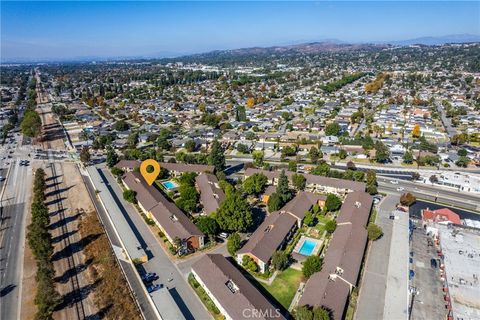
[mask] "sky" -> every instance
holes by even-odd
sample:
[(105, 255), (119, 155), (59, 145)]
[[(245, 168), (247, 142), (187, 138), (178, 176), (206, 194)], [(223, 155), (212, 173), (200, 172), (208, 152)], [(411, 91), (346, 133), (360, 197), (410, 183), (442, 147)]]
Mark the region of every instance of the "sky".
[(103, 57), (138, 56), (171, 56), (209, 51), (219, 49), (229, 49), (256, 46), (282, 45), (330, 39), (337, 39), (348, 42), (394, 41), (427, 36), (440, 36), (456, 34), (480, 34), (480, 1), (462, 2), (439, 2), (375, 1), (371, 2), (321, 1), (314, 2), (284, 1), (266, 2), (252, 1), (246, 2), (223, 1), (209, 2), (159, 1), (137, 2), (118, 1), (96, 2), (79, 1), (31, 2), (1, 0), (1, 60), (16, 59), (66, 59), (90, 56)]

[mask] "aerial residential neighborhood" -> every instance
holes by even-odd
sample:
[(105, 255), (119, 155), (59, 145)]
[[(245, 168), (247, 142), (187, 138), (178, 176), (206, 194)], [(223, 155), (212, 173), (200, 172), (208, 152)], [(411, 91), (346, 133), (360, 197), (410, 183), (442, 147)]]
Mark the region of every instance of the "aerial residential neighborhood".
[(478, 2), (266, 2), (58, 2), (2, 2), (0, 89), (0, 319), (88, 319), (205, 320), (209, 319), (380, 320), (480, 319), (480, 23)]

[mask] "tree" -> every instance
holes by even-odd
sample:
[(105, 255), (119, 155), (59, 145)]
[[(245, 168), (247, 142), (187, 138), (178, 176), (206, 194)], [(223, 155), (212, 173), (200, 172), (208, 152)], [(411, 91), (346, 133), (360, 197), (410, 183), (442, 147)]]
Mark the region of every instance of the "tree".
[(125, 200), (131, 203), (136, 203), (136, 192), (132, 190), (126, 190), (123, 192), (123, 196), (124, 200)]
[(271, 261), (271, 263), (274, 269), (277, 270), (283, 270), (287, 267), (288, 263), (288, 255), (283, 251), (275, 251), (272, 256)]
[(464, 156), (460, 156), (455, 163), (458, 166), (466, 168), (470, 162), (470, 159), (468, 157)]
[(325, 129), (325, 135), (330, 136), (339, 136), (341, 132), (341, 128), (339, 124), (335, 122), (328, 124)]
[(366, 151), (372, 150), (374, 147), (374, 143), (373, 139), (369, 136), (366, 136), (362, 141), (362, 148)]
[(292, 195), (289, 189), (288, 184), (288, 178), (286, 175), (284, 170), (282, 170), (279, 176), (277, 185), (276, 192), (279, 195), (282, 200), (282, 204), (286, 203), (287, 202), (291, 199)]
[(429, 181), (433, 184), (434, 184), (438, 182), (438, 177), (436, 175), (432, 175), (429, 177)]
[(186, 142), (185, 143), (185, 147), (184, 145), (185, 149), (189, 152), (191, 152), (195, 151), (196, 147), (196, 144), (194, 140), (191, 139)]
[(80, 159), (82, 163), (87, 164), (89, 163), (91, 158), (90, 151), (89, 147), (87, 146), (83, 146), (80, 153)]
[(390, 152), (387, 146), (380, 141), (377, 141), (375, 144), (375, 149), (376, 151), (375, 156), (375, 160), (379, 163), (384, 163), (388, 161), (390, 156)]
[(251, 210), (250, 206), (246, 200), (236, 191), (232, 191), (230, 192), (226, 192), (226, 197), (225, 201), (221, 204), (216, 214), (216, 218), (217, 222), (221, 229), (229, 231), (245, 231), (251, 226), (253, 222)]
[(419, 180), (420, 178), (420, 174), (417, 172), (412, 172), (412, 180)]
[(461, 150), (460, 148), (457, 152), (457, 155), (461, 157), (463, 157), (467, 156), (467, 150), (463, 148)]
[(242, 266), (246, 269), (252, 272), (257, 272), (258, 268), (258, 266), (254, 260), (249, 256), (248, 255), (244, 255), (242, 259)]
[(209, 235), (214, 235), (217, 233), (218, 229), (218, 225), (215, 219), (211, 217), (207, 216), (200, 216), (196, 221), (196, 225), (202, 233)]
[(331, 212), (338, 210), (341, 207), (342, 203), (341, 199), (337, 196), (335, 194), (329, 193), (327, 196), (325, 203), (325, 207), (326, 211)]
[(315, 222), (315, 217), (313, 213), (309, 211), (307, 211), (303, 220), (303, 223), (308, 226), (313, 226)]
[(250, 152), (249, 147), (248, 149), (247, 145), (239, 143), (236, 148), (240, 153), (242, 153), (246, 154)]
[(331, 234), (336, 230), (337, 224), (335, 220), (328, 220), (325, 224), (325, 230), (329, 233)]
[(305, 189), (306, 183), (306, 178), (301, 174), (293, 174), (291, 177), (293, 186), (298, 190), (302, 191), (303, 190)]
[(268, 200), (268, 210), (269, 212), (273, 212), (278, 210), (282, 207), (283, 203), (283, 202), (279, 194), (275, 192), (271, 194)]
[(179, 207), (185, 211), (190, 213), (194, 211), (195, 211), (199, 199), (199, 195), (195, 187), (193, 186), (188, 185), (184, 184), (181, 184), (179, 189), (180, 195), (179, 199), (175, 202)]
[(340, 149), (338, 153), (338, 157), (343, 160), (344, 159), (349, 155), (347, 153), (346, 150), (342, 149)]
[(356, 167), (354, 162), (350, 161), (348, 161), (346, 165), (348, 171), (349, 170), (356, 170)]
[(316, 147), (312, 147), (309, 151), (309, 156), (312, 163), (316, 164), (321, 157), (321, 153)]
[(113, 127), (116, 131), (125, 131), (129, 129), (129, 127), (128, 123), (124, 120), (120, 120), (116, 122)]
[(257, 151), (253, 151), (252, 154), (253, 162), (255, 166), (259, 167), (263, 166), (264, 162), (264, 152), (259, 150), (255, 150)]
[(329, 311), (322, 307), (314, 307), (313, 309), (307, 306), (300, 306), (295, 309), (294, 319), (297, 320), (329, 320), (331, 319)]
[(372, 195), (377, 193), (377, 185), (378, 185), (376, 176), (376, 172), (373, 170), (368, 170), (366, 176), (366, 191), (370, 194)]
[(319, 164), (312, 170), (312, 174), (317, 175), (323, 176), (327, 176), (328, 175), (330, 171), (330, 167), (327, 162), (326, 162), (322, 160), (320, 164)]
[(112, 168), (118, 161), (118, 156), (112, 146), (108, 146), (107, 149), (106, 163), (108, 167)]
[(421, 135), (421, 131), (420, 126), (419, 124), (415, 124), (415, 125), (412, 131), (412, 137), (415, 138), (419, 138)]
[(288, 170), (292, 172), (296, 172), (297, 170), (297, 162), (293, 160), (290, 160), (288, 163)]
[(403, 156), (403, 162), (406, 164), (412, 164), (414, 159), (412, 153), (408, 151), (407, 150)]
[(24, 135), (28, 137), (32, 137), (32, 138), (36, 137), (40, 134), (41, 130), (42, 123), (41, 119), (39, 115), (36, 111), (32, 110), (27, 110), (24, 115), (23, 119), (20, 126), (23, 134)]
[(400, 203), (405, 206), (410, 206), (416, 202), (416, 197), (414, 196), (410, 193), (404, 193), (400, 198)]
[(302, 269), (302, 272), (305, 278), (307, 279), (312, 275), (317, 272), (321, 271), (323, 261), (322, 260), (319, 256), (313, 255), (311, 256), (310, 256), (304, 261)]
[(381, 237), (383, 234), (382, 228), (373, 223), (369, 223), (368, 228), (367, 226), (368, 239), (374, 241)]
[(213, 141), (211, 151), (208, 157), (208, 162), (209, 164), (214, 166), (216, 171), (223, 171), (225, 167), (225, 158), (223, 149), (217, 139)]
[(240, 235), (236, 232), (234, 232), (228, 237), (227, 242), (227, 249), (231, 256), (235, 256), (236, 252), (240, 249), (241, 245), (241, 240)]
[(256, 173), (251, 176), (245, 179), (243, 183), (243, 190), (248, 194), (253, 194), (257, 195), (261, 193), (264, 189), (268, 181), (268, 179), (264, 174), (260, 173)]

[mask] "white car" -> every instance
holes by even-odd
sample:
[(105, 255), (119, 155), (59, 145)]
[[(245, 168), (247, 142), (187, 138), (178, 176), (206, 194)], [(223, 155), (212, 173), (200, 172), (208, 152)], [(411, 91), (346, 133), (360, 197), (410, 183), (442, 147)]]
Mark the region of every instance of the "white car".
[(393, 184), (398, 184), (398, 180), (391, 180), (390, 183)]
[(396, 190), (400, 192), (406, 190), (402, 187), (398, 187)]

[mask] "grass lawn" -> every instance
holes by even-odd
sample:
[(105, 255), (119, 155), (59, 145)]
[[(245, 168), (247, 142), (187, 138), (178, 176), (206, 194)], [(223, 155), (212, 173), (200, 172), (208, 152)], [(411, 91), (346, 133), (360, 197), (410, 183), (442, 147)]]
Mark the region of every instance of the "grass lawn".
[(261, 282), (260, 283), (287, 311), (294, 297), (303, 276), (301, 271), (296, 270), (292, 268), (289, 268), (279, 273), (270, 286)]

